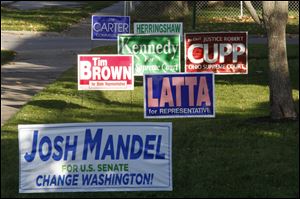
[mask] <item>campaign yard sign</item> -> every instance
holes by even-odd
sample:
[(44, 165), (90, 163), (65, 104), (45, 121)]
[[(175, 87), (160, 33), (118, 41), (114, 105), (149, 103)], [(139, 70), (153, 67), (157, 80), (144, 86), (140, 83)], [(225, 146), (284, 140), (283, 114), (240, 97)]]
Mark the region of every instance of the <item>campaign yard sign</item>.
[(90, 55), (78, 55), (78, 90), (133, 90), (134, 88), (133, 63), (133, 59), (132, 55), (114, 55), (102, 54), (104, 55), (96, 54)]
[(185, 41), (185, 72), (213, 72), (216, 74), (248, 74), (248, 36), (247, 32), (206, 32), (204, 33), (186, 33), (184, 41)]
[(120, 34), (130, 33), (130, 17), (128, 16), (99, 16), (93, 15), (92, 17), (91, 38), (93, 40), (117, 40), (117, 35)]
[(137, 22), (139, 23), (134, 23), (134, 34), (180, 34), (180, 38), (182, 42), (183, 40), (183, 23), (181, 22)]
[(144, 118), (171, 118), (194, 117), (215, 117), (215, 98), (214, 77), (214, 73), (180, 73), (176, 74), (148, 74), (144, 75)]
[(19, 174), (19, 193), (50, 192), (89, 192), (112, 191), (172, 191), (172, 123), (160, 123), (156, 122), (148, 123), (116, 123), (77, 123), (55, 124), (33, 125), (19, 125), (18, 128), (20, 173)]
[(180, 35), (141, 35), (127, 34), (118, 35), (118, 50), (119, 54), (128, 55), (134, 55), (134, 75), (140, 76), (144, 74), (163, 73), (171, 73), (180, 72)]

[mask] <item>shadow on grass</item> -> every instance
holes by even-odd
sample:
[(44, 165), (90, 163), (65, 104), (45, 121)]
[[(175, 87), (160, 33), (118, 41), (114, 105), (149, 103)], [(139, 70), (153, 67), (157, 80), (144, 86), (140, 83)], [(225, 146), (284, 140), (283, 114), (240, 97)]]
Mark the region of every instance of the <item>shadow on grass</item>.
[[(218, 114), (218, 118), (212, 119), (186, 118), (184, 119), (165, 119), (161, 121), (172, 121), (173, 125), (173, 178), (174, 190), (171, 192), (132, 192), (70, 193), (24, 194), (18, 194), (18, 185), (19, 181), (18, 174), (19, 170), (18, 147), (17, 139), (1, 139), (1, 165), (1, 184), (2, 196), (11, 197), (85, 197), (107, 197), (111, 198), (126, 197), (200, 197), (206, 197), (229, 196), (234, 197), (259, 196), (263, 197), (272, 196), (296, 196), (298, 188), (296, 181), (298, 154), (297, 150), (298, 146), (299, 126), (299, 122), (285, 123), (271, 123), (268, 121), (262, 121), (250, 120), (249, 118), (237, 117), (237, 114)], [(98, 122), (105, 121), (120, 121), (120, 117), (127, 121), (158, 121), (156, 120), (146, 120), (141, 117), (143, 111), (112, 111), (110, 115), (105, 112), (100, 112), (95, 116), (82, 115), (92, 121), (97, 120)], [(18, 132), (10, 130), (8, 133), (16, 134)], [(68, 122), (73, 120), (69, 117)], [(23, 122), (29, 123), (25, 119)]]
[(28, 102), (28, 105), (42, 107), (40, 108), (57, 109), (63, 110), (61, 109), (68, 108), (76, 109), (85, 108), (77, 104), (75, 104), (70, 102), (68, 103), (62, 100), (36, 100)]
[[(2, 133), (6, 132), (1, 140), (1, 195), (7, 197), (69, 197), (109, 197), (113, 198), (122, 197), (225, 197), (297, 197), (299, 188), (299, 170), (299, 121), (292, 122), (274, 123), (259, 118), (265, 117), (268, 106), (267, 102), (260, 103), (251, 109), (242, 110), (233, 106), (230, 110), (222, 109), (223, 113), (217, 111), (216, 118), (212, 119), (194, 118), (151, 120), (143, 119), (143, 109), (141, 104), (133, 104), (110, 100), (103, 92), (84, 92), (84, 102), (82, 106), (71, 102), (70, 106), (75, 106), (72, 113), (68, 111), (59, 112), (59, 117), (46, 118), (17, 118), (1, 128)], [(18, 189), (19, 178), (18, 177), (19, 167), (17, 133), (16, 124), (80, 122), (122, 122), (120, 121), (135, 122), (173, 122), (173, 180), (174, 188), (172, 192), (131, 192), (75, 193), (19, 194)], [(59, 92), (68, 96), (79, 96), (83, 93), (76, 90), (76, 68), (72, 68), (61, 80), (52, 87), (47, 88), (45, 92), (53, 95)], [(265, 85), (265, 76), (250, 72), (249, 76), (232, 76), (228, 77), (220, 76), (216, 78), (217, 84), (252, 84)], [(30, 104), (36, 107), (53, 109), (68, 108), (68, 104), (62, 100), (35, 100), (39, 103)], [(105, 105), (104, 107), (93, 111), (85, 107), (89, 100), (97, 102), (96, 105)], [(142, 77), (137, 77), (135, 86), (142, 86)], [(293, 75), (296, 79), (298, 73)]]
[[(93, 100), (100, 104), (109, 105), (107, 106), (117, 107), (117, 106), (121, 107), (125, 108), (123, 107), (139, 108), (143, 108), (143, 106), (142, 104), (132, 103), (134, 102), (130, 103), (126, 103), (117, 101), (113, 101), (104, 96), (103, 92), (101, 90), (100, 93), (99, 91), (95, 97), (93, 97)], [(130, 93), (125, 91), (121, 91), (127, 94), (124, 95), (130, 95)]]
[[(251, 109), (242, 110), (233, 106), (230, 111), (223, 108), (224, 113), (217, 113), (215, 119), (193, 118), (171, 119), (161, 119), (160, 122), (173, 122), (173, 178), (174, 190), (170, 192), (134, 192), (94, 193), (58, 193), (36, 194), (18, 194), (18, 180), (19, 164), (18, 153), (17, 124), (88, 122), (146, 122), (159, 121), (154, 119), (144, 119), (142, 106), (136, 106), (118, 102), (115, 107), (104, 108), (93, 112), (83, 106), (72, 103), (69, 104), (61, 100), (35, 100), (29, 105), (49, 109), (57, 109), (74, 108), (72, 114), (61, 112), (59, 116), (49, 121), (42, 118), (35, 119), (22, 117), (11, 122), (2, 128), (1, 151), (1, 184), (2, 196), (11, 197), (79, 197), (109, 197), (113, 198), (122, 197), (211, 197), (219, 197), (223, 196), (234, 197), (240, 197), (259, 196), (263, 197), (296, 196), (298, 188), (297, 179), (298, 170), (296, 166), (299, 159), (298, 149), (299, 131), (299, 121), (274, 123), (269, 121), (264, 115), (268, 107), (268, 102), (260, 103)], [(96, 96), (91, 92), (91, 96), (98, 99), (100, 103), (112, 103), (99, 91)], [(299, 99), (296, 103), (299, 110)]]

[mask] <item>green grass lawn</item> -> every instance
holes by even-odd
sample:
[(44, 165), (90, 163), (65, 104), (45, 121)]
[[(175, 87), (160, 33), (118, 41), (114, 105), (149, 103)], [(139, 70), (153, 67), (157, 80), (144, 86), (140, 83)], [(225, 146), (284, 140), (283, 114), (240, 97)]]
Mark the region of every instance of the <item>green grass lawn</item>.
[[(265, 35), (265, 29), (255, 23), (246, 10), (244, 8), (244, 14), (242, 18), (239, 18), (240, 12), (239, 1), (235, 7), (207, 8), (198, 8), (196, 12), (196, 25), (194, 30), (193, 27), (193, 14), (191, 10), (190, 14), (181, 18), (179, 17), (162, 16), (157, 13), (157, 15), (152, 14), (151, 16), (145, 15), (141, 12), (132, 13), (131, 16), (132, 16), (131, 21), (136, 22), (146, 22), (153, 21), (159, 22), (166, 21), (183, 22), (185, 32), (197, 32), (195, 31), (204, 32), (229, 31), (243, 31), (247, 30), (250, 34)], [(295, 11), (289, 11), (289, 16), (286, 31), (289, 34), (299, 34), (299, 14)], [(261, 15), (261, 11), (258, 11), (259, 15)]]
[[(148, 21), (159, 22), (164, 21), (183, 22), (185, 32), (202, 32), (235, 31), (243, 31), (247, 30), (249, 34), (260, 35), (265, 35), (266, 33), (265, 29), (253, 22), (253, 20), (248, 21), (248, 19), (239, 20), (236, 17), (232, 18), (231, 17), (227, 18), (221, 18), (217, 17), (213, 18), (201, 17), (201, 16), (196, 18), (196, 25), (194, 30), (193, 27), (193, 23), (192, 16), (187, 16), (182, 19), (177, 19), (171, 20), (165, 16), (165, 18), (157, 17), (149, 19), (147, 18), (143, 19), (138, 18), (135, 16), (133, 16), (131, 21), (134, 22), (150, 22)], [(299, 34), (299, 19), (298, 24), (293, 20), (292, 22), (287, 24), (286, 29), (287, 34)], [(133, 27), (133, 24), (131, 26)]]
[(13, 60), (16, 54), (14, 51), (5, 50), (1, 50), (1, 66), (7, 63), (8, 63), (8, 62)]
[[(143, 119), (143, 93), (142, 78), (136, 78), (134, 91), (77, 91), (77, 67), (68, 70), (55, 82), (38, 94), (1, 128), (1, 197), (8, 197), (108, 197), (112, 198), (121, 197), (299, 197), (299, 121), (277, 123), (268, 120), (269, 110), (267, 79), (267, 50), (265, 45), (249, 45), (249, 75), (216, 76), (216, 118), (212, 119), (193, 118), (173, 119)], [(17, 124), (35, 124), (81, 122), (113, 122), (164, 121), (173, 122), (173, 192), (121, 192), (75, 193), (18, 194), (19, 170)], [(289, 64), (293, 89), (293, 95), (299, 111), (299, 45), (288, 45)], [(100, 47), (92, 52), (98, 53), (117, 53), (116, 47)]]
[(50, 31), (59, 32), (66, 29), (72, 25), (78, 22), (84, 18), (89, 16), (93, 12), (101, 9), (111, 5), (117, 1), (84, 1), (82, 7), (73, 8), (55, 7), (30, 10), (25, 11), (1, 6), (1, 30), (31, 31)]

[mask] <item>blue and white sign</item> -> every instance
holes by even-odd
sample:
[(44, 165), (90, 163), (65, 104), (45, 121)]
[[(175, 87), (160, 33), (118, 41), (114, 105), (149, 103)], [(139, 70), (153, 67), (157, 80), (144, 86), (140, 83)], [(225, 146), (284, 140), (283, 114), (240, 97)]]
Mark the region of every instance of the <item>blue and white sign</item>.
[(112, 191), (172, 191), (172, 123), (165, 123), (153, 122), (145, 123), (123, 123), (77, 123), (34, 125), (19, 125), (18, 128), (20, 173), (19, 174), (19, 192), (24, 193), (47, 192), (89, 192)]
[(97, 16), (93, 15), (92, 17), (91, 38), (93, 40), (117, 40), (117, 38), (118, 34), (125, 34), (130, 33), (130, 17), (128, 16)]
[(194, 117), (215, 117), (215, 102), (214, 73), (174, 73), (172, 74), (148, 74), (144, 75), (144, 118), (171, 118)]

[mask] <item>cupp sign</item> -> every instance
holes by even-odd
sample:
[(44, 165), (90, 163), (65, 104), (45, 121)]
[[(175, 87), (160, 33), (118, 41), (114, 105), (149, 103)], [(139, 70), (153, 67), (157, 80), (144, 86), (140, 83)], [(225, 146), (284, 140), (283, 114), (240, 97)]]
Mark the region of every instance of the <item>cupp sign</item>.
[(248, 74), (247, 39), (247, 32), (233, 32), (223, 33), (185, 33), (185, 72), (213, 72), (217, 74)]

